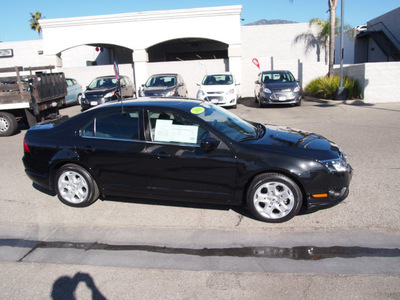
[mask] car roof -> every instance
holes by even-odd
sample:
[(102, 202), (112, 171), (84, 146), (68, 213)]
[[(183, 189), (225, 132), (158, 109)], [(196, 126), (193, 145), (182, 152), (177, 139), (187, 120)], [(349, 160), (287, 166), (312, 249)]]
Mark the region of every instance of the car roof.
[(288, 70), (271, 70), (269, 71), (265, 71), (261, 72), (264, 74), (273, 73), (288, 73), (286, 72), (292, 73)]
[[(116, 78), (115, 75), (109, 75), (105, 76), (100, 76), (95, 78), (94, 80), (97, 79), (112, 78)], [(121, 77), (128, 77), (124, 75), (123, 75), (118, 76)]]
[[(170, 109), (177, 108), (183, 110), (188, 110), (203, 103), (205, 101), (195, 99), (185, 98), (170, 98), (148, 97), (142, 97), (138, 100), (139, 99), (126, 100), (122, 101), (122, 105), (125, 107), (157, 107), (172, 108)], [(122, 106), (121, 105), (121, 101), (113, 101), (106, 104), (103, 104), (97, 108), (116, 107)]]
[(167, 76), (177, 76), (180, 74), (174, 73), (161, 73), (157, 74), (154, 74), (149, 77)]
[(214, 73), (209, 73), (204, 76), (220, 75), (232, 75), (232, 73), (230, 72), (212, 72)]

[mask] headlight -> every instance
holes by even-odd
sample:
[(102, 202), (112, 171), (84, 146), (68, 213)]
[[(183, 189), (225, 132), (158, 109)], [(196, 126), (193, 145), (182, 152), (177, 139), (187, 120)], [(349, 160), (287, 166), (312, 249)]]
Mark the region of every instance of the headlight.
[(139, 94), (141, 94), (138, 96), (142, 97), (145, 97), (146, 96), (144, 91), (142, 90), (141, 89)]
[(111, 92), (110, 92), (106, 94), (103, 98), (110, 98), (114, 96), (115, 92), (115, 91)]
[(171, 97), (175, 95), (175, 93), (176, 89), (174, 89), (170, 91), (165, 94), (165, 97)]
[(272, 91), (266, 87), (264, 87), (263, 90), (264, 93), (272, 93)]
[(294, 88), (293, 91), (294, 93), (295, 91), (295, 93), (300, 91), (300, 90), (299, 86), (298, 86)]
[(234, 94), (235, 90), (233, 89), (230, 90), (225, 93), (228, 95)]
[(343, 172), (347, 171), (347, 163), (346, 158), (345, 156), (341, 156), (343, 157), (337, 159), (320, 161), (320, 163), (324, 165), (330, 172)]
[(85, 99), (86, 97), (84, 92), (81, 97), (81, 100)]
[(197, 94), (196, 98), (201, 99), (203, 99), (205, 96), (205, 94), (203, 90), (199, 90)]

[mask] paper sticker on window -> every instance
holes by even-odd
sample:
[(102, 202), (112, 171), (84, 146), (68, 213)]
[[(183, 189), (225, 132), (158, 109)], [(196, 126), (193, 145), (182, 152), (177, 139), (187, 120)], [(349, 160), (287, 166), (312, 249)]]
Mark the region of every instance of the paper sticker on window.
[(155, 141), (166, 142), (186, 143), (195, 144), (197, 143), (198, 130), (198, 126), (190, 125), (175, 125), (172, 120), (164, 120), (158, 119), (156, 122), (156, 126), (155, 130), (154, 139)]

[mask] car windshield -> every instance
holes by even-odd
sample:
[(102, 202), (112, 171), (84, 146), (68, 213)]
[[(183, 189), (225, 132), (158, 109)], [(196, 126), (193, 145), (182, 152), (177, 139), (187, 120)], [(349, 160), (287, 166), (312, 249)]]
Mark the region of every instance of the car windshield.
[(291, 72), (267, 72), (262, 74), (262, 82), (265, 83), (276, 83), (291, 82), (295, 82), (295, 79)]
[(94, 80), (93, 80), (88, 87), (90, 89), (107, 89), (111, 88), (116, 87), (118, 82), (116, 78), (98, 78)]
[(233, 76), (228, 74), (219, 74), (217, 75), (208, 75), (204, 77), (202, 84), (205, 85), (229, 85), (233, 84)]
[(242, 119), (234, 114), (223, 108), (213, 105), (204, 103), (200, 105), (191, 109), (191, 113), (198, 116), (201, 119), (208, 123), (218, 131), (222, 133), (231, 139), (235, 141), (240, 141), (252, 139), (256, 139), (259, 137), (260, 133), (256, 126)]
[(177, 82), (176, 76), (158, 76), (154, 77), (150, 77), (147, 81), (145, 85), (147, 87), (167, 87), (176, 85), (176, 81)]

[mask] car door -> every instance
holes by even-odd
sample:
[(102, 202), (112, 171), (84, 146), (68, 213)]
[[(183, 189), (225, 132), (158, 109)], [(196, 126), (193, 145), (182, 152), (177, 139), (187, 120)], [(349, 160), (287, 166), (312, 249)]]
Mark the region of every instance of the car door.
[(143, 137), (141, 117), (141, 110), (136, 109), (124, 108), (124, 111), (117, 108), (111, 111), (103, 112), (96, 115), (79, 130), (80, 142), (76, 147), (79, 155), (80, 162), (91, 170), (97, 181), (103, 193), (107, 195), (113, 195), (139, 197), (147, 196), (150, 191), (148, 165), (146, 153), (146, 144)]
[(149, 156), (149, 163), (152, 193), (158, 197), (164, 199), (194, 201), (229, 203), (233, 198), (236, 186), (236, 157), (230, 148), (221, 141), (216, 149), (209, 151), (204, 150), (200, 145), (201, 141), (216, 137), (208, 130), (190, 117), (177, 112), (152, 109), (147, 111), (148, 125), (149, 126), (147, 151)]

